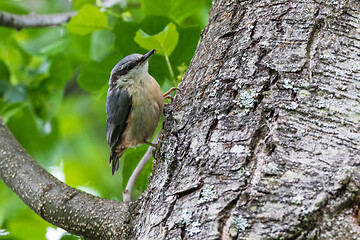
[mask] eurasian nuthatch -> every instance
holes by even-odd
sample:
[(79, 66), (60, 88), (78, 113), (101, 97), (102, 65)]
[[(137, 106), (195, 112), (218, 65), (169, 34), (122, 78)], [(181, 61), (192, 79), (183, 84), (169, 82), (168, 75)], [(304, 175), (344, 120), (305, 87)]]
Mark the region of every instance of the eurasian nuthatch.
[(151, 145), (147, 140), (151, 138), (158, 124), (159, 118), (162, 113), (164, 105), (163, 95), (157, 82), (148, 72), (148, 59), (155, 53), (155, 49), (144, 55), (136, 54), (132, 54), (124, 58), (112, 69), (109, 84), (109, 88), (107, 94), (106, 106), (107, 118), (107, 141), (110, 148), (110, 157), (109, 164), (112, 164), (112, 175), (119, 169), (119, 159), (123, 154), (127, 148), (134, 147), (140, 144), (146, 143)]

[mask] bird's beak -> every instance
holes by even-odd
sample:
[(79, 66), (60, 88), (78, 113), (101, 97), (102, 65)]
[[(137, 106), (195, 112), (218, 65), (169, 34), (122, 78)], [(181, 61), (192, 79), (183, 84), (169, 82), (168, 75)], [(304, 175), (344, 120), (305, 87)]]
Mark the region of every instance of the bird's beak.
[(141, 60), (141, 63), (143, 63), (147, 61), (156, 51), (155, 49), (154, 49), (150, 51), (144, 55), (143, 56)]

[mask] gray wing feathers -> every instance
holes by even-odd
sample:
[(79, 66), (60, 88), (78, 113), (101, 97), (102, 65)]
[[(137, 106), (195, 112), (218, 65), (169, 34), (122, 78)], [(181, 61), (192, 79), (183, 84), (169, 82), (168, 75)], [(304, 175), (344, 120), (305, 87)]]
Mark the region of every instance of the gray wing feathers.
[(128, 92), (119, 88), (115, 87), (110, 89), (107, 94), (106, 108), (107, 116), (107, 140), (108, 144), (111, 149), (111, 155), (113, 154), (118, 144), (121, 139), (122, 134), (126, 128), (127, 124), (127, 120), (132, 106), (132, 100)]

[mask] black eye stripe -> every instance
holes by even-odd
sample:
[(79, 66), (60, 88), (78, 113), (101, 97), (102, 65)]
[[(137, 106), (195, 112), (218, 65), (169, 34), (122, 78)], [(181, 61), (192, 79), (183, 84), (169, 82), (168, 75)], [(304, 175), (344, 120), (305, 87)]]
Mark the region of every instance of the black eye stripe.
[(134, 68), (139, 65), (140, 61), (139, 59), (139, 61), (135, 61), (131, 62), (125, 66), (116, 73), (119, 75), (124, 75), (126, 74)]
[(125, 75), (129, 72), (135, 67), (138, 65), (138, 62), (131, 62), (131, 63), (126, 65), (122, 68), (117, 71), (116, 71), (114, 75), (119, 76)]
[(123, 76), (127, 74), (133, 69), (138, 66), (143, 62), (143, 56), (139, 54), (132, 54), (127, 56), (121, 60), (116, 64), (111, 73), (111, 81), (115, 81), (121, 76)]

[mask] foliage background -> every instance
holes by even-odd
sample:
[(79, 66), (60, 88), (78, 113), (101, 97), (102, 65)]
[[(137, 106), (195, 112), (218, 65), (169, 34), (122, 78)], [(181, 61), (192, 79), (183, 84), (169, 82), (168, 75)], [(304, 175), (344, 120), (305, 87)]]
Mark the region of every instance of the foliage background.
[[(135, 52), (143, 54), (152, 49), (157, 48), (157, 54), (150, 59), (149, 73), (157, 79), (163, 91), (178, 84), (192, 57), (199, 39), (201, 30), (207, 22), (208, 14), (211, 4), (211, 0), (123, 0), (111, 7), (106, 7), (105, 3), (93, 0), (17, 0), (1, 0), (0, 10), (16, 14), (28, 14), (32, 12), (37, 14), (56, 13), (78, 10), (77, 15), (70, 22), (57, 27), (38, 28), (18, 30), (0, 27), (0, 115), (17, 139), (40, 164), (57, 177), (71, 186), (105, 198), (122, 200), (122, 192), (131, 173), (148, 147), (142, 146), (127, 151), (121, 160), (119, 171), (115, 176), (111, 176), (111, 169), (108, 165), (109, 150), (106, 142), (105, 127), (105, 99), (110, 71), (121, 58)], [(0, 239), (24, 239), (28, 240), (55, 239), (79, 239), (75, 236), (66, 234), (43, 220), (29, 209), (4, 183), (0, 182)], [(147, 180), (151, 170), (151, 160), (135, 184), (134, 197), (138, 197), (147, 186)], [(157, 130), (161, 129), (162, 121)]]

